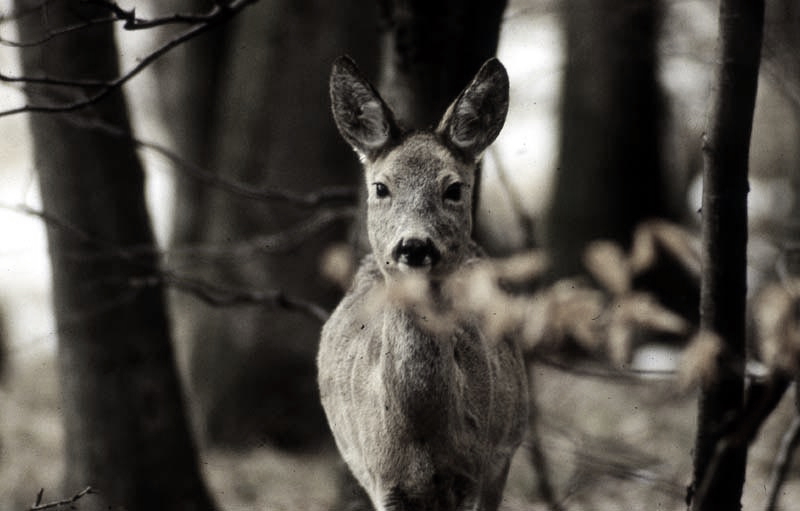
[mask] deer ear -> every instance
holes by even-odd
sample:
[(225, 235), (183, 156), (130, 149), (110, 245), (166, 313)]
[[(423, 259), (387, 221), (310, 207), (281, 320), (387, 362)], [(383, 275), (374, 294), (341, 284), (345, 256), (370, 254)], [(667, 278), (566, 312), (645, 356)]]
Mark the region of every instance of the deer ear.
[(373, 160), (379, 152), (392, 142), (398, 136), (398, 129), (393, 114), (376, 90), (363, 76), (352, 59), (346, 56), (341, 56), (334, 61), (330, 81), (330, 93), (333, 116), (339, 131), (343, 137), (363, 159)]
[(507, 72), (499, 60), (493, 58), (484, 63), (472, 81), (450, 106), (437, 127), (437, 133), (445, 137), (452, 145), (468, 154), (477, 160), (483, 152), (495, 139), (503, 127), (508, 109), (509, 97), (509, 82)]

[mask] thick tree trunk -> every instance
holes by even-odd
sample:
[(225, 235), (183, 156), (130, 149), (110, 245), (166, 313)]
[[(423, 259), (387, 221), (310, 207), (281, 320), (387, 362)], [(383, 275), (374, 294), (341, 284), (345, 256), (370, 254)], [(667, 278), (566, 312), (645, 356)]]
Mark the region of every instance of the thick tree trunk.
[(495, 55), (506, 1), (413, 0), (409, 1), (381, 0), (381, 14), (384, 27), (383, 62), (380, 86), (382, 94), (395, 113), (399, 121), (412, 128), (423, 128), (438, 122), (447, 107), (468, 83), (483, 63)]
[[(380, 0), (380, 5), (383, 28), (382, 61), (379, 89), (401, 124), (408, 128), (425, 128), (438, 122), (449, 105), (466, 86), (486, 60), (495, 56), (507, 1), (467, 0)], [(359, 251), (367, 251), (368, 244), (364, 225), (356, 228)], [(477, 208), (480, 178), (480, 168), (474, 189), (473, 216)]]
[(745, 356), (746, 271), (748, 167), (749, 149), (759, 70), (764, 14), (764, 0), (721, 0), (719, 18), (719, 50), (716, 87), (703, 148), (705, 160), (703, 176), (702, 229), (703, 233), (701, 299), (701, 328), (717, 333), (724, 340), (724, 349), (719, 361), (716, 378), (703, 386), (699, 403), (698, 426), (694, 457), (693, 510), (739, 510), (746, 465), (747, 445), (732, 445), (725, 436), (732, 420), (743, 407)]
[(636, 225), (647, 218), (666, 215), (664, 174), (660, 150), (663, 116), (662, 93), (658, 84), (656, 47), (661, 11), (661, 0), (566, 0), (562, 7), (566, 33), (567, 64), (564, 75), (561, 120), (560, 157), (551, 209), (546, 220), (546, 244), (551, 252), (555, 277), (562, 277), (580, 272), (584, 246), (593, 239), (608, 238), (627, 245)]
[[(157, 259), (145, 249), (155, 245), (144, 201), (142, 168), (131, 142), (104, 132), (102, 125), (129, 131), (128, 113), (122, 93), (117, 91), (89, 108), (68, 115), (32, 115), (30, 120), (44, 212), (56, 222), (47, 228), (53, 278), (53, 297), (59, 336), (58, 352), (66, 441), (66, 494), (91, 485), (98, 493), (81, 499), (80, 509), (122, 509), (209, 510), (214, 507), (201, 478), (176, 375), (162, 288), (149, 282), (159, 272)], [(22, 64), (25, 75), (109, 80), (118, 74), (116, 47), (111, 24), (101, 24), (60, 36), (22, 53)], [(81, 1), (45, 2), (18, 0), (15, 7), (27, 15), (20, 17), (19, 30), (23, 40), (36, 40), (49, 31), (74, 24), (79, 20), (107, 15)], [(62, 98), (76, 89), (53, 90), (31, 85), (25, 91), (32, 102)]]
[[(278, 0), (256, 4), (238, 20), (226, 71), (228, 76), (218, 94), (221, 110), (214, 130), (212, 167), (220, 176), (258, 188), (275, 189), (301, 194), (314, 192), (325, 186), (359, 186), (361, 179), (357, 160), (338, 135), (330, 115), (327, 86), (331, 65), (337, 55), (348, 53), (368, 66), (377, 59), (376, 21), (370, 1)], [(301, 447), (330, 438), (317, 391), (315, 361), (320, 323), (300, 313), (258, 305), (223, 310), (196, 303), (187, 313), (185, 324), (193, 347), (190, 364), (191, 379), (199, 399), (202, 419), (210, 440), (234, 444), (260, 444), (266, 440), (283, 447)], [(264, 251), (255, 250), (245, 257), (227, 257), (212, 261), (198, 259), (198, 268), (223, 285), (253, 289), (277, 289), (332, 308), (341, 294), (338, 288), (320, 275), (322, 254), (332, 243), (346, 239), (346, 219), (327, 224), (299, 242)], [(285, 231), (312, 218), (319, 210), (314, 207), (301, 207), (283, 202), (247, 200), (230, 193), (212, 190), (203, 197), (202, 209), (206, 210), (202, 242), (222, 245)]]

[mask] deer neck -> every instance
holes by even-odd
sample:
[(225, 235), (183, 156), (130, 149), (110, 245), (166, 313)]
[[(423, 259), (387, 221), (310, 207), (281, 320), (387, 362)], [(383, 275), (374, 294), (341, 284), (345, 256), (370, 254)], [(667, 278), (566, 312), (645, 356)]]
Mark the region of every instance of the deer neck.
[(387, 406), (396, 408), (396, 412), (407, 418), (407, 423), (412, 426), (416, 434), (428, 437), (432, 433), (442, 430), (446, 419), (447, 404), (450, 400), (452, 381), (453, 349), (451, 336), (431, 332), (420, 326), (420, 321), (425, 321), (414, 313), (398, 308), (389, 307), (384, 313), (383, 320), (381, 363), (384, 388), (387, 395)]

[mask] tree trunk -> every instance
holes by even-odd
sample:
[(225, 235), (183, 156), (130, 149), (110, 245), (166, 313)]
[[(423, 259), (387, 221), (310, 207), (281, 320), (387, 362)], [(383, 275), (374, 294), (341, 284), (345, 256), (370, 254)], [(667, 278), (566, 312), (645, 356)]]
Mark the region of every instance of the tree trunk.
[(657, 79), (656, 44), (661, 13), (660, 0), (567, 0), (563, 5), (567, 59), (563, 82), (561, 121), (560, 157), (551, 209), (546, 220), (545, 242), (552, 254), (554, 277), (570, 276), (581, 271), (583, 251), (589, 241), (599, 238), (611, 239), (627, 246), (636, 224), (650, 217), (666, 215), (664, 173), (660, 148), (663, 118), (663, 98)]
[[(207, 172), (215, 170), (212, 165), (218, 122), (227, 104), (218, 100), (227, 78), (226, 71), (227, 59), (237, 20), (230, 23), (225, 23), (175, 49), (156, 62), (153, 67), (160, 90), (160, 103), (163, 119), (168, 125), (176, 153), (191, 165), (195, 165)], [(201, 240), (205, 223), (206, 225), (208, 185), (178, 170), (175, 175), (175, 186), (172, 229), (169, 244), (178, 247)], [(157, 12), (207, 12), (216, 3), (212, 0), (151, 0)], [(243, 16), (250, 15), (249, 9)]]
[(495, 55), (506, 1), (489, 2), (476, 0), (463, 1), (447, 0), (414, 0), (410, 1), (382, 0), (380, 4), (384, 26), (383, 63), (380, 87), (383, 96), (401, 122), (411, 128), (423, 128), (437, 123), (447, 107), (469, 82), (483, 63)]
[[(53, 278), (53, 298), (59, 335), (58, 352), (65, 431), (66, 472), (64, 493), (69, 494), (90, 485), (99, 493), (81, 499), (80, 509), (120, 509), (209, 510), (215, 508), (200, 476), (193, 442), (188, 428), (175, 369), (162, 288), (150, 282), (158, 273), (158, 261), (147, 249), (155, 245), (144, 201), (144, 175), (132, 143), (103, 131), (103, 124), (126, 131), (130, 129), (126, 104), (119, 90), (99, 102), (76, 113), (55, 115), (35, 114), (30, 120), (43, 207), (48, 219), (48, 238)], [(22, 65), (25, 75), (91, 79), (111, 79), (119, 73), (112, 25), (105, 23), (65, 34), (22, 52)], [(18, 0), (15, 7), (26, 14), (18, 19), (21, 39), (32, 40), (83, 19), (104, 17), (108, 13), (78, 0), (42, 4), (38, 1)], [(48, 89), (30, 84), (25, 90), (31, 102), (62, 98), (76, 89)]]
[(697, 434), (694, 456), (693, 510), (740, 510), (748, 445), (731, 445), (726, 438), (726, 430), (743, 405), (745, 358), (746, 272), (748, 168), (750, 139), (757, 87), (764, 16), (764, 0), (721, 0), (719, 16), (719, 52), (715, 92), (703, 148), (705, 161), (703, 176), (702, 232), (701, 328), (714, 332), (723, 339), (724, 347), (714, 380), (702, 386), (699, 404)]
[[(399, 123), (408, 128), (423, 128), (437, 124), (448, 106), (467, 85), (483, 63), (496, 54), (500, 31), (507, 1), (455, 0), (381, 0), (379, 3), (383, 28), (382, 63), (379, 87), (382, 96), (393, 110)], [(359, 224), (356, 236), (360, 251), (366, 251), (368, 244), (365, 227)], [(474, 188), (473, 217), (477, 208), (480, 183), (480, 166)]]
[[(227, 79), (218, 93), (221, 112), (214, 130), (212, 167), (218, 175), (257, 188), (275, 189), (301, 194), (336, 185), (357, 187), (362, 182), (357, 160), (338, 135), (330, 115), (327, 85), (331, 64), (338, 55), (348, 53), (368, 66), (376, 60), (374, 7), (366, 0), (331, 2), (320, 0), (278, 0), (256, 4), (238, 20), (227, 66)], [(198, 397), (209, 440), (241, 445), (269, 442), (285, 447), (302, 448), (330, 438), (317, 393), (315, 360), (320, 323), (299, 313), (260, 305), (221, 309), (199, 304), (184, 312), (192, 347), (190, 377)], [(287, 244), (275, 250), (254, 251), (247, 257), (228, 257), (209, 261), (197, 258), (198, 268), (222, 285), (252, 289), (276, 289), (333, 308), (341, 292), (320, 274), (321, 254), (332, 243), (346, 239), (347, 220), (342, 219), (325, 225), (297, 244)], [(255, 201), (211, 189), (201, 204), (206, 213), (201, 241), (221, 245), (287, 230), (314, 217), (321, 208), (303, 207), (276, 201)]]

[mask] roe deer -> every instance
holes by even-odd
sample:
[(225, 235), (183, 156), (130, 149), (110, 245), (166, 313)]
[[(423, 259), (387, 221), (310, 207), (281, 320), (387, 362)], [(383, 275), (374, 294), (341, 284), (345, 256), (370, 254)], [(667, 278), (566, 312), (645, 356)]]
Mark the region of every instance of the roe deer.
[[(363, 259), (349, 291), (322, 329), (318, 359), (319, 381), (322, 402), (339, 451), (377, 510), (496, 510), (500, 504), (512, 454), (520, 444), (527, 424), (527, 385), (521, 351), (512, 338), (489, 342), (474, 318), (456, 317), (447, 328), (425, 328), (425, 317), (411, 307), (380, 298), (407, 275), (423, 279), (432, 295), (447, 277), (482, 257), (482, 250), (471, 240), (471, 209), (476, 168), (483, 152), (500, 132), (508, 109), (508, 76), (499, 60), (489, 59), (449, 108), (435, 130), (405, 131), (398, 126), (391, 110), (350, 59), (342, 56), (334, 64), (330, 81), (333, 116), (341, 134), (363, 161), (368, 188), (367, 227), (372, 253)], [(436, 305), (447, 308), (444, 297)]]

